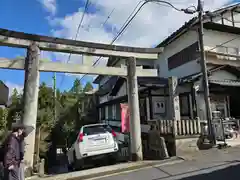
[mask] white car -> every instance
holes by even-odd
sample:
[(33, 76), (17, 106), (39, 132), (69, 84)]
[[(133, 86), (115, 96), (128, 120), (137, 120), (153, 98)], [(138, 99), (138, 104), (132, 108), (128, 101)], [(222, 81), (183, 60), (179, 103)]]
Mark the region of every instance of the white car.
[(72, 146), (67, 152), (69, 167), (74, 169), (78, 169), (83, 168), (85, 163), (87, 163), (89, 159), (91, 162), (100, 158), (104, 158), (104, 157), (108, 160), (115, 162), (117, 157), (116, 157), (118, 150), (118, 145), (116, 137), (116, 133), (111, 129), (111, 127), (105, 124), (92, 124), (90, 125), (86, 125), (82, 127), (80, 131), (76, 140)]

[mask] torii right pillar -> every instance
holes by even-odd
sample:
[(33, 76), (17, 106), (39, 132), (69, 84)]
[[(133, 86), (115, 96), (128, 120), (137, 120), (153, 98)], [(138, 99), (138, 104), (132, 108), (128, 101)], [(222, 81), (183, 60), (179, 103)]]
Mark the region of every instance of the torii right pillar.
[(128, 99), (130, 114), (130, 134), (131, 158), (132, 161), (139, 161), (143, 160), (142, 148), (141, 133), (141, 124), (140, 119), (139, 104), (138, 85), (136, 71), (136, 58), (133, 57), (128, 59), (127, 63), (127, 69), (128, 75), (127, 79), (128, 95)]
[(169, 89), (169, 102), (170, 106), (169, 109), (171, 113), (171, 120), (173, 121), (172, 126), (173, 124), (173, 135), (174, 147), (171, 154), (176, 155), (177, 153), (176, 144), (176, 140), (175, 138), (177, 134), (177, 123), (181, 121), (180, 109), (179, 100), (179, 95), (177, 91), (178, 82), (178, 78), (176, 77), (169, 77), (168, 81)]

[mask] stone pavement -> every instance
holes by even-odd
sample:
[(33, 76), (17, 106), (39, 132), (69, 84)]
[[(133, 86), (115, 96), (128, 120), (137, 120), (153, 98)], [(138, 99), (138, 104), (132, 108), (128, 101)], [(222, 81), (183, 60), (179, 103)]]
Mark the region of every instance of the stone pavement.
[(158, 166), (154, 166), (150, 168), (147, 168), (134, 171), (130, 171), (125, 173), (121, 173), (109, 176), (92, 178), (91, 180), (95, 179), (102, 180), (172, 180), (176, 179), (180, 180), (209, 180), (211, 179), (226, 180), (230, 178), (233, 179), (239, 179), (240, 173), (239, 174), (240, 166), (240, 147), (233, 147), (235, 148), (230, 148), (222, 150), (214, 149), (199, 152), (188, 156), (184, 162), (170, 165)]
[(165, 160), (149, 161), (145, 161), (133, 162), (123, 163), (110, 166), (105, 166), (79, 171), (72, 172), (63, 174), (48, 176), (47, 176), (43, 178), (35, 177), (30, 179), (33, 180), (38, 180), (42, 179), (47, 180), (76, 180), (81, 179), (81, 180), (85, 179), (89, 179), (94, 177), (105, 176), (103, 175), (113, 174), (126, 171), (139, 169), (148, 167), (159, 166), (169, 164), (173, 164), (183, 162), (183, 160), (175, 157), (170, 159)]
[[(220, 150), (218, 149), (214, 149), (202, 151), (197, 152), (183, 156), (185, 160), (180, 160), (177, 158), (169, 160), (163, 161), (147, 161), (126, 163), (114, 165), (85, 170), (53, 176), (47, 177), (43, 180), (81, 180), (85, 179), (92, 180), (155, 180), (165, 179), (168, 180), (179, 179), (186, 180), (197, 179), (209, 179), (210, 176), (213, 179), (218, 178), (218, 180), (225, 179), (229, 179), (228, 176), (235, 177), (233, 176), (239, 177), (240, 176), (238, 172), (240, 167), (240, 147), (233, 147), (225, 149)], [(35, 178), (39, 180), (41, 178)]]

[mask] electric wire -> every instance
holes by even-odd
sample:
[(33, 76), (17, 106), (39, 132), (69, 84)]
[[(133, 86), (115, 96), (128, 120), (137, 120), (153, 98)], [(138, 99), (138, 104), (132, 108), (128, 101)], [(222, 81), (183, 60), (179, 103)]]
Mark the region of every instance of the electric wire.
[[(143, 7), (146, 4), (151, 2), (156, 3), (156, 1), (159, 5), (159, 3), (163, 3), (168, 5), (178, 11), (182, 11), (183, 10), (176, 7), (170, 3), (166, 1), (158, 0), (157, 1), (151, 0), (145, 0), (143, 1), (139, 1), (139, 2), (135, 7), (124, 23), (120, 29), (118, 33), (113, 39), (110, 44), (111, 45), (124, 33), (126, 29), (130, 24), (132, 21)], [(93, 64), (92, 66), (94, 66), (100, 61), (102, 57), (99, 57)], [(81, 78), (80, 80), (81, 80), (88, 74), (84, 74)], [(140, 8), (139, 6), (140, 4)], [(190, 7), (192, 7), (191, 5)]]
[[(89, 4), (89, 1), (91, 0), (87, 0), (84, 7), (84, 11), (81, 17), (81, 19), (78, 25), (76, 34), (74, 40), (76, 40), (80, 31), (80, 29), (81, 29), (84, 17), (87, 12)], [(64, 81), (65, 76), (65, 74), (62, 78), (60, 85), (60, 87), (61, 87)], [(68, 57), (67, 63), (69, 63), (69, 62), (71, 58), (72, 53), (70, 53)]]

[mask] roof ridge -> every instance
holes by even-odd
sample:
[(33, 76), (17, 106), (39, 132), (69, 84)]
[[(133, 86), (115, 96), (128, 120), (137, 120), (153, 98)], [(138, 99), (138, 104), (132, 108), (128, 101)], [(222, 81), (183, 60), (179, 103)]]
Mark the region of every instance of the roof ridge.
[[(175, 36), (180, 35), (178, 34), (184, 31), (182, 30), (184, 30), (189, 26), (197, 23), (198, 21), (198, 16), (194, 16), (194, 17), (185, 22), (183, 25), (174, 32), (172, 33), (160, 43), (156, 47), (166, 46), (171, 40)], [(213, 12), (213, 13), (224, 11), (228, 9), (234, 8), (238, 6), (239, 4), (240, 6), (240, 2), (236, 2), (236, 3), (229, 4), (225, 6), (223, 6), (211, 12)], [(206, 19), (206, 16), (205, 17)]]

